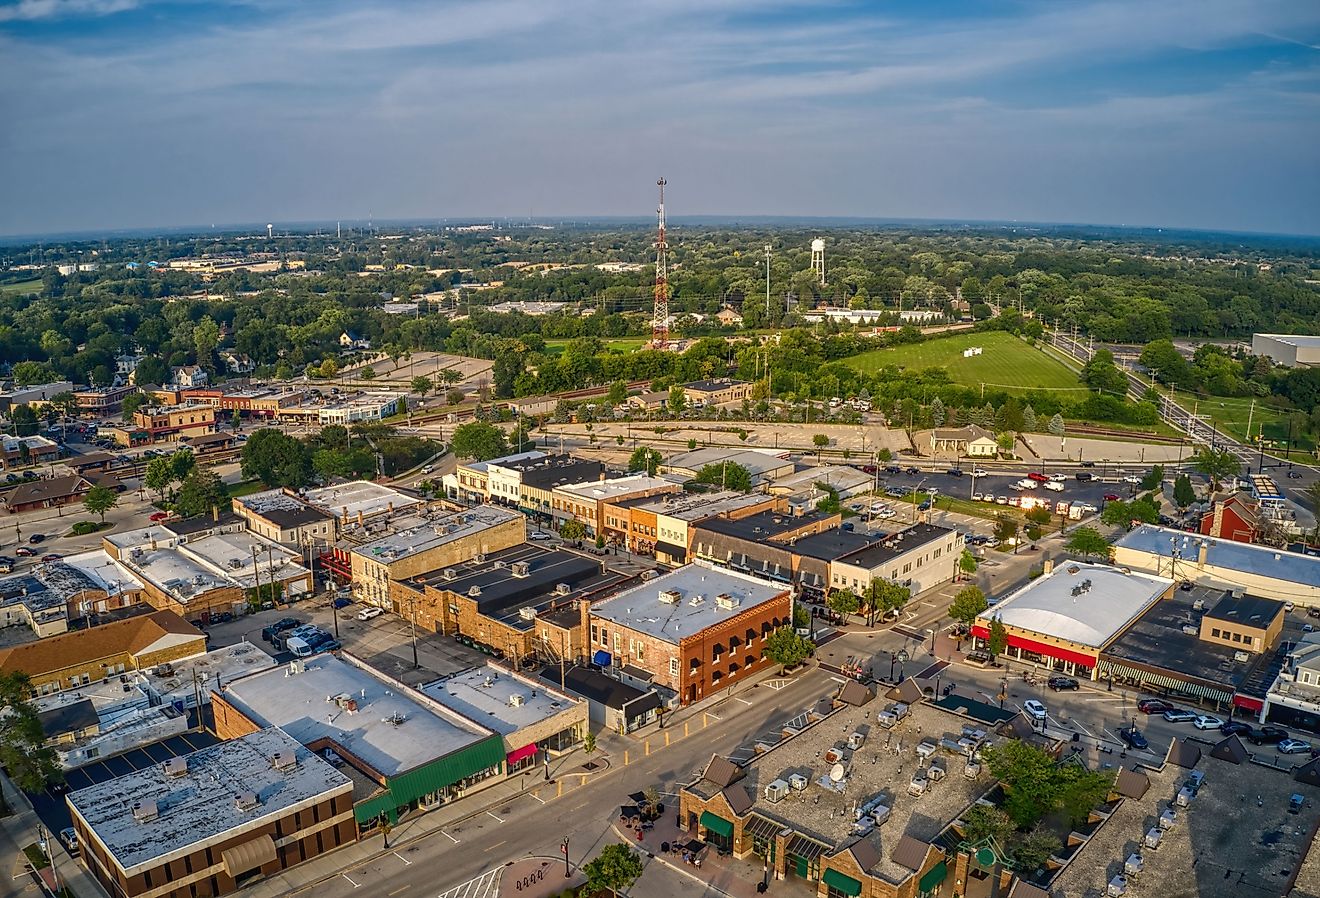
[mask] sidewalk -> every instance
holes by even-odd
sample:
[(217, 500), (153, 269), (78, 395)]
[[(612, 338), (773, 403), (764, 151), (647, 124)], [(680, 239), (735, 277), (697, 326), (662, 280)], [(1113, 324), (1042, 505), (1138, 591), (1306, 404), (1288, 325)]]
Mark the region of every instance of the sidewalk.
[[(37, 828), (40, 822), (25, 795), (12, 785), (7, 776), (0, 774), (0, 789), (3, 789), (4, 800), (15, 811), (10, 815), (0, 819), (0, 827), (6, 838), (12, 841), (16, 852), (21, 853), (23, 848), (38, 841)], [(60, 881), (79, 898), (108, 898), (104, 890), (82, 865), (70, 857), (54, 833), (48, 833), (48, 851), (52, 854), (54, 866)], [(21, 862), (21, 858), (14, 858), (15, 863)]]

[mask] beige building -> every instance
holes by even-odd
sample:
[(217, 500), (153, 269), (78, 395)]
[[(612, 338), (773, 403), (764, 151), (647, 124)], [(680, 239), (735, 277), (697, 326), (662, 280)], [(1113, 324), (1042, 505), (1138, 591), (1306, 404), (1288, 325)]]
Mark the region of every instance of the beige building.
[(962, 534), (952, 529), (932, 524), (918, 524), (893, 534), (883, 541), (832, 561), (830, 565), (830, 588), (848, 589), (860, 595), (876, 578), (908, 586), (914, 595), (953, 579), (965, 544)]
[(993, 433), (977, 425), (970, 425), (960, 428), (937, 428), (931, 431), (931, 442), (930, 447), (932, 455), (949, 457), (994, 458), (998, 453), (998, 447)]
[(751, 399), (752, 383), (729, 378), (717, 378), (686, 383), (681, 386), (688, 403), (716, 405)]
[(335, 516), (310, 504), (288, 489), (277, 489), (264, 491), (233, 499), (233, 510), (242, 519), (249, 530), (281, 544), (302, 546), (326, 543), (334, 539), (336, 527)]
[(584, 523), (591, 538), (603, 531), (605, 509), (610, 503), (681, 491), (680, 485), (672, 481), (643, 474), (634, 474), (626, 476), (555, 487), (551, 492), (552, 513), (557, 527), (570, 520)]

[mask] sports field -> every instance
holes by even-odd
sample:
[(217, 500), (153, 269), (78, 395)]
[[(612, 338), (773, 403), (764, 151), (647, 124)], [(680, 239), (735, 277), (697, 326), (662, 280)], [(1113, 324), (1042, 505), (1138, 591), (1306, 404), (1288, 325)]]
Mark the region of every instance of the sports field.
[[(1086, 392), (1076, 374), (1064, 365), (1011, 334), (1000, 332), (973, 333), (928, 340), (922, 343), (867, 352), (844, 360), (845, 364), (867, 373), (886, 367), (898, 367), (918, 370), (933, 367), (946, 369), (954, 383), (973, 388), (985, 387), (1012, 392), (1025, 392), (1038, 389)], [(982, 354), (964, 358), (963, 350), (980, 346)]]
[[(650, 337), (636, 337), (634, 338), (612, 338), (603, 340), (604, 348), (612, 352), (632, 352), (641, 348), (649, 341)], [(564, 339), (545, 340), (547, 354), (556, 355), (562, 353), (571, 341)]]
[(0, 293), (11, 294), (19, 294), (38, 293), (42, 290), (43, 284), (41, 279), (33, 279), (29, 280), (16, 282), (0, 285)]

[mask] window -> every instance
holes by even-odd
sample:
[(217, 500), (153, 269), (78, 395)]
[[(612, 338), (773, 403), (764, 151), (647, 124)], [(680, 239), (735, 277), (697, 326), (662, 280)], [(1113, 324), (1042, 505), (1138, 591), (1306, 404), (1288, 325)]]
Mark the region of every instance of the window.
[(599, 640), (599, 634), (597, 625), (591, 625), (591, 641), (596, 644)]
[(1232, 633), (1232, 641), (1239, 644), (1242, 640), (1241, 634), (1236, 632)]
[(677, 677), (679, 673), (679, 662), (677, 658), (671, 656), (669, 664), (669, 672), (671, 677)]
[(1212, 628), (1211, 634), (1213, 638), (1221, 638), (1221, 632), (1219, 628)]

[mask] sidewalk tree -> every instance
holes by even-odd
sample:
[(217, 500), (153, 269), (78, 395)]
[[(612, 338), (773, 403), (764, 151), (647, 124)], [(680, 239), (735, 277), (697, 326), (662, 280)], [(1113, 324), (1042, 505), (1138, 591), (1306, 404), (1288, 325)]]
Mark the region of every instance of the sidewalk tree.
[(583, 751), (589, 756), (595, 753), (597, 749), (597, 744), (595, 735), (589, 728), (583, 739)]
[(976, 557), (969, 549), (963, 548), (958, 564), (960, 572), (967, 577), (975, 573), (978, 567), (978, 562)]
[(174, 509), (182, 518), (189, 518), (208, 513), (214, 508), (226, 508), (229, 504), (227, 486), (215, 472), (208, 468), (195, 468), (182, 483), (175, 498)]
[(977, 617), (986, 611), (989, 606), (986, 597), (981, 589), (973, 585), (969, 585), (960, 590), (955, 596), (949, 607), (949, 616), (960, 623), (970, 627)]
[(1212, 491), (1218, 491), (1223, 481), (1237, 476), (1241, 470), (1241, 460), (1229, 450), (1217, 450), (1204, 446), (1191, 460), (1191, 467), (1211, 481)]
[(101, 523), (105, 523), (105, 513), (118, 505), (118, 497), (114, 490), (102, 485), (95, 485), (87, 492), (83, 503), (86, 510), (91, 514), (99, 515)]
[(884, 617), (888, 617), (890, 613), (900, 613), (912, 596), (909, 588), (893, 582), (881, 579), (874, 579), (867, 589), (866, 602), (869, 612), (872, 616), (878, 612)]
[(991, 618), (987, 643), (987, 651), (993, 659), (997, 659), (1007, 648), (1007, 631), (999, 616)]
[(859, 597), (849, 589), (835, 589), (830, 592), (827, 601), (828, 607), (836, 613), (844, 616), (856, 613), (860, 607)]
[[(1015, 518), (1005, 515), (999, 515), (994, 528), (995, 537), (1001, 548), (1005, 545), (1016, 539), (1020, 526), (1019, 522)], [(1014, 554), (1016, 554), (1016, 544), (1014, 541), (1013, 548)]]
[(828, 446), (830, 441), (828, 435), (817, 433), (812, 436), (812, 444), (816, 447), (818, 455), (818, 461), (820, 461), (823, 449)]
[[(1183, 473), (1178, 475), (1174, 483), (1173, 497), (1176, 505), (1181, 509), (1186, 509), (1197, 499), (1188, 474)], [(1320, 508), (1320, 504), (1315, 507)]]
[(507, 438), (503, 430), (491, 424), (479, 422), (471, 422), (457, 427), (452, 435), (451, 449), (456, 456), (483, 461), (507, 454), (509, 448)]
[(435, 385), (431, 378), (424, 376), (417, 376), (412, 378), (410, 386), (412, 391), (424, 397), (431, 392)]
[(1047, 506), (1037, 506), (1028, 510), (1024, 516), (1027, 522), (1043, 526), (1049, 524), (1052, 518), (1052, 514)]
[(876, 458), (879, 463), (888, 464), (893, 460), (893, 452), (887, 447), (883, 447), (876, 453)]
[(799, 635), (791, 627), (779, 627), (766, 639), (763, 654), (773, 663), (779, 665), (782, 671), (800, 664), (812, 655), (815, 646), (809, 640)]
[(1163, 481), (1164, 473), (1164, 466), (1156, 464), (1142, 477), (1139, 487), (1142, 491), (1150, 491), (1159, 489)]
[(169, 458), (165, 456), (159, 456), (149, 461), (144, 474), (143, 486), (157, 494), (159, 499), (164, 499), (165, 493), (169, 486), (174, 481), (172, 466)]
[(51, 782), (59, 782), (63, 779), (55, 750), (46, 745), (46, 739), (36, 707), (30, 703), (31, 686), (29, 677), (23, 672), (0, 673), (0, 707), (5, 710), (0, 716), (0, 766), (4, 767), (13, 783), (25, 792), (33, 793), (43, 791)]
[(582, 522), (574, 520), (568, 520), (560, 527), (560, 534), (563, 539), (576, 542), (584, 539), (587, 535), (587, 531), (585, 526)]
[(644, 471), (650, 476), (655, 476), (658, 466), (664, 461), (661, 453), (653, 447), (647, 446), (638, 446), (632, 453), (629, 459), (628, 466), (629, 471)]
[(1110, 545), (1096, 529), (1089, 527), (1080, 527), (1071, 534), (1065, 545), (1065, 549), (1072, 553), (1081, 555), (1085, 560), (1093, 556), (1100, 557), (1107, 557), (1110, 551)]
[(644, 866), (640, 856), (630, 846), (620, 843), (612, 843), (604, 847), (596, 858), (584, 865), (582, 869), (587, 878), (586, 891), (591, 895), (607, 889), (617, 898), (619, 892), (629, 889), (643, 874)]

